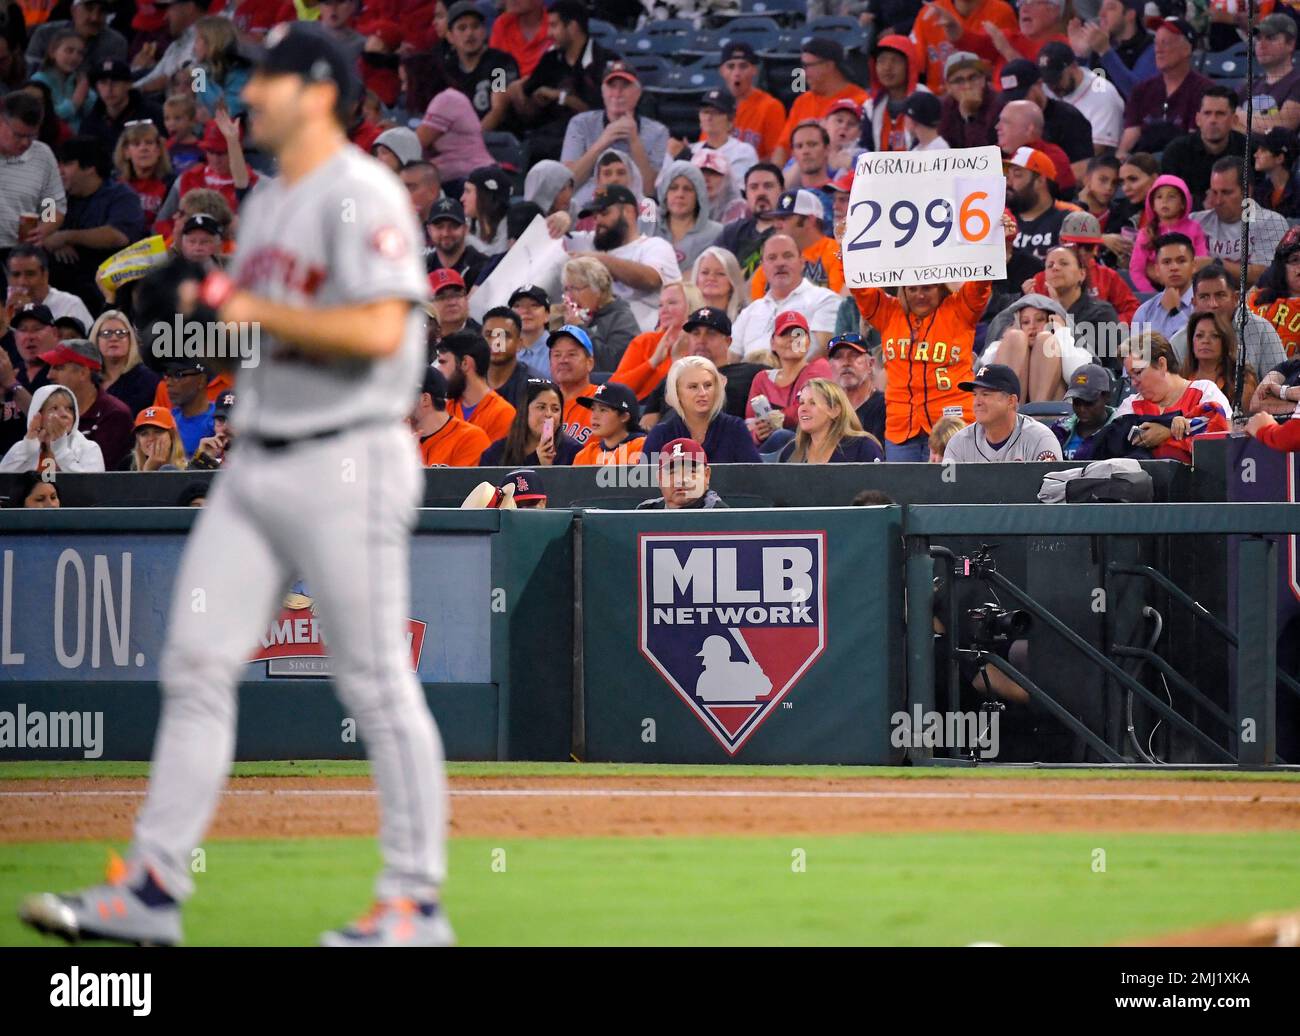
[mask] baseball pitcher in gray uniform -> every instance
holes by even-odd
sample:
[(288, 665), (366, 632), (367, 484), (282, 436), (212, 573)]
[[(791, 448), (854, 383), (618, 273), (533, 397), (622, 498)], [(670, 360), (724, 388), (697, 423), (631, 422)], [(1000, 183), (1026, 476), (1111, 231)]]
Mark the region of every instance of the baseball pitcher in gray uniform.
[[(174, 590), (161, 666), (164, 702), (149, 784), (128, 857), (111, 868), (108, 882), (76, 894), (31, 896), (19, 910), (24, 922), (67, 939), (101, 938), (130, 943), (171, 944), (181, 941), (180, 906), (192, 891), (190, 861), (212, 818), (233, 757), (238, 683), (244, 665), (293, 580), (303, 578), (317, 603), (334, 668), (337, 691), (367, 747), (380, 799), (383, 866), (374, 908), (363, 920), (322, 937), (326, 945), (447, 945), (454, 937), (438, 901), (444, 876), (447, 803), (442, 744), (411, 663), (403, 631), (409, 596), (409, 539), (423, 486), (417, 448), (403, 422), (413, 406), (425, 349), (422, 303), (427, 293), (418, 225), (400, 180), (346, 140), (343, 120), (360, 89), (350, 60), (318, 26), (300, 22), (273, 30), (244, 93), (254, 142), (278, 155), (281, 176), (254, 191), (242, 208), (237, 255), (229, 279), (213, 274), (197, 288), (198, 299), (223, 321), (260, 325), (260, 361), (238, 373), (238, 403), (230, 418), (241, 445), (224, 468), (187, 542)], [(178, 310), (187, 312), (184, 287), (178, 290)]]

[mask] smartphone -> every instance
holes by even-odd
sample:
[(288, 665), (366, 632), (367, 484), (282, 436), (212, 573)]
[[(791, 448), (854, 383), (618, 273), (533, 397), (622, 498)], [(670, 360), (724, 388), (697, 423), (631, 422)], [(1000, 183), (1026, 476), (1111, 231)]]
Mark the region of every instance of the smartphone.
[(1128, 442), (1135, 445), (1137, 444), (1142, 434), (1141, 426), (1135, 425), (1130, 430), (1128, 437)]
[(543, 441), (553, 439), (554, 433), (554, 418), (547, 418), (544, 422), (541, 437)]

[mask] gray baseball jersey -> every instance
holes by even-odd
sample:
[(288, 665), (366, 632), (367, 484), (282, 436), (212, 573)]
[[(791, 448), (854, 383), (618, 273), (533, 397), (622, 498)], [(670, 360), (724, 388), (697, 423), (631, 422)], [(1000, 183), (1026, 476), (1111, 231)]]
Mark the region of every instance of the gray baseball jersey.
[(1026, 462), (1062, 460), (1060, 443), (1048, 427), (1032, 419), (1017, 414), (1016, 424), (1009, 438), (996, 451), (991, 447), (982, 426), (976, 423), (963, 428), (950, 441), (944, 453), (944, 462)]
[(399, 422), (412, 408), (425, 358), (425, 315), (419, 307), (428, 294), (419, 227), (406, 190), (393, 172), (352, 146), (291, 186), (278, 179), (255, 188), (241, 209), (238, 247), (231, 274), (238, 285), (274, 302), (319, 308), (396, 298), (413, 301), (402, 345), (394, 354), (380, 360), (326, 359), (308, 354), (267, 334), (260, 334), (258, 362), (238, 372), (238, 405), (231, 418), (236, 432), (275, 438), (296, 438), (388, 418)]

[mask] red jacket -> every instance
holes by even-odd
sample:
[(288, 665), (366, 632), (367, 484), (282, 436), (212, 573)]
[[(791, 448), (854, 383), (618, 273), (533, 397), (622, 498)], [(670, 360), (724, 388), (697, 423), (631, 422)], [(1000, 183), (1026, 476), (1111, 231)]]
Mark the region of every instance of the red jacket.
[(1294, 418), (1283, 423), (1267, 426), (1261, 429), (1257, 435), (1257, 439), (1272, 449), (1284, 452), (1300, 452), (1300, 418)]
[[(1092, 260), (1089, 265), (1089, 283), (1088, 294), (1112, 305), (1121, 319), (1126, 323), (1131, 323), (1139, 304), (1131, 289), (1115, 271)], [(1046, 286), (1045, 273), (1041, 270), (1033, 279), (1033, 292), (1044, 295), (1048, 294)]]

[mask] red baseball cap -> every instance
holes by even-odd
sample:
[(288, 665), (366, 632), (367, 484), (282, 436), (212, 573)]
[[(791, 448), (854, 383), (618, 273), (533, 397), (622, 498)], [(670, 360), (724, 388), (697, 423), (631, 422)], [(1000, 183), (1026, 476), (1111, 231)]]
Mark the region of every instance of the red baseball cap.
[(852, 166), (840, 172), (828, 185), (832, 191), (850, 194), (855, 177), (855, 170)]
[(803, 314), (797, 311), (788, 310), (776, 315), (774, 333), (778, 335), (783, 333), (791, 327), (800, 327), (806, 332), (810, 331), (809, 324)]
[(173, 415), (170, 410), (164, 407), (146, 407), (136, 416), (133, 427), (137, 429), (144, 426), (152, 426), (174, 431), (178, 429)]
[(93, 344), (84, 339), (70, 339), (62, 342), (55, 348), (39, 354), (39, 359), (52, 367), (62, 364), (75, 363), (94, 371), (102, 370), (102, 364), (98, 350)]
[(463, 278), (457, 271), (443, 268), (433, 271), (427, 276), (432, 292), (436, 296), (439, 291), (450, 286), (455, 286), (463, 289), (466, 287)]
[(201, 149), (206, 152), (223, 153), (228, 153), (228, 143), (213, 119), (206, 124), (200, 143)]
[(841, 98), (833, 103), (826, 112), (826, 117), (837, 112), (843, 111), (851, 113), (856, 118), (861, 118), (863, 114), (861, 106), (850, 98)]
[(660, 467), (676, 462), (685, 461), (691, 461), (702, 464), (708, 464), (707, 456), (702, 446), (691, 438), (683, 437), (671, 441), (665, 444), (659, 456), (659, 463)]

